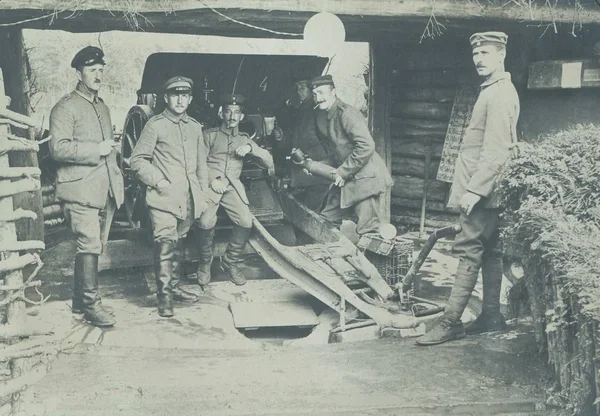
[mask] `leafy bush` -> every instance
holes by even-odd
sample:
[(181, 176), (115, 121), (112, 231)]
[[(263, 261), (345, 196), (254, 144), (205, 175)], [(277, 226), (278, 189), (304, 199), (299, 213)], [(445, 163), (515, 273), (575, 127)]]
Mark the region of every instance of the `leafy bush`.
[[(503, 234), (508, 254), (522, 259), (524, 263), (543, 262), (551, 267), (555, 277), (560, 279), (561, 286), (581, 299), (586, 312), (600, 318), (600, 209), (598, 205), (600, 198), (600, 127), (589, 125), (578, 125), (564, 131), (545, 137), (530, 145), (508, 164), (499, 183), (502, 205), (505, 209), (503, 216), (504, 223)], [(530, 279), (545, 277), (526, 276)]]

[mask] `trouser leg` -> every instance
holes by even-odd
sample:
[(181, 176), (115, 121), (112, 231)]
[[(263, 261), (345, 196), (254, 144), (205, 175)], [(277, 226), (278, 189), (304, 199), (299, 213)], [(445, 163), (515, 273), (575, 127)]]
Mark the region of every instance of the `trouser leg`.
[(378, 232), (381, 224), (381, 200), (380, 195), (375, 195), (357, 203), (354, 207), (355, 214), (358, 218), (356, 231), (360, 235), (371, 232)]
[(340, 208), (341, 198), (341, 192), (339, 187), (332, 186), (327, 194), (325, 198), (324, 206), (320, 212), (320, 216), (338, 228), (340, 227), (342, 220), (351, 216), (351, 209), (344, 209)]

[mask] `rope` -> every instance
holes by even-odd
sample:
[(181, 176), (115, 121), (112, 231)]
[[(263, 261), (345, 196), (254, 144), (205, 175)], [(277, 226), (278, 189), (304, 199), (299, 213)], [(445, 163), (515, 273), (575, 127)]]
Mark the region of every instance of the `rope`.
[(262, 27), (257, 26), (240, 21), (230, 17), (222, 13), (200, 0), (199, 0), (201, 4), (215, 13), (220, 16), (230, 21), (244, 26), (274, 34), (280, 35), (291, 36), (303, 36), (303, 34), (299, 33), (282, 32), (269, 29)]

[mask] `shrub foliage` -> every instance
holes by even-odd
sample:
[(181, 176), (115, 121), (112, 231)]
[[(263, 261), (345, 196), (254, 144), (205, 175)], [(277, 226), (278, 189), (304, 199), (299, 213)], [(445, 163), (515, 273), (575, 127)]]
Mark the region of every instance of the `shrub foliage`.
[[(502, 205), (505, 209), (503, 234), (508, 254), (521, 259), (527, 269), (527, 264), (550, 267), (554, 278), (559, 280), (560, 286), (579, 298), (584, 307), (584, 312), (600, 319), (600, 209), (598, 205), (600, 198), (600, 127), (589, 125), (577, 125), (567, 130), (544, 137), (523, 149), (517, 157), (511, 160), (504, 171), (499, 183)], [(546, 279), (544, 276), (526, 275), (526, 279)]]

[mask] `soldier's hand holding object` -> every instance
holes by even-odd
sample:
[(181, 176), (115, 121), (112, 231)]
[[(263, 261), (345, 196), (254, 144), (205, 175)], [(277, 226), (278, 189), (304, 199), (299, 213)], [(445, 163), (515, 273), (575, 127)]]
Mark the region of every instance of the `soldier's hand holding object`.
[(226, 191), (227, 187), (229, 184), (227, 180), (224, 180), (220, 178), (214, 178), (210, 185), (210, 188), (217, 193), (222, 194)]
[(114, 147), (118, 145), (119, 144), (113, 141), (105, 140), (106, 141), (102, 141), (99, 145), (100, 151), (100, 155), (102, 156), (106, 156), (110, 154), (114, 148)]
[(246, 144), (239, 147), (235, 150), (236, 155), (240, 157), (244, 157), (253, 150), (250, 144)]
[(156, 185), (156, 189), (160, 194), (172, 184), (165, 178), (162, 178)]
[(461, 199), (460, 203), (460, 207), (463, 212), (468, 216), (471, 212), (474, 206), (481, 200), (481, 196), (470, 192), (466, 192)]
[(334, 184), (339, 187), (343, 187), (345, 184), (345, 179), (343, 178), (336, 172), (335, 174), (334, 172)]

